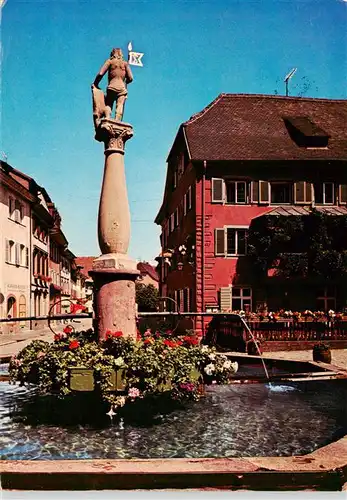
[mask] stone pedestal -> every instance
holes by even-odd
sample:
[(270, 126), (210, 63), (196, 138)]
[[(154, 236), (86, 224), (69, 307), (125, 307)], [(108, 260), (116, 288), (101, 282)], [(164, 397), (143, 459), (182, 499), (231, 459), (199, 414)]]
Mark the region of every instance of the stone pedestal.
[(90, 272), (94, 282), (94, 309), (95, 313), (94, 326), (98, 334), (99, 339), (105, 339), (107, 330), (123, 332), (124, 336), (136, 337), (135, 281), (139, 273), (135, 262), (127, 254), (130, 236), (130, 213), (126, 185), (124, 165), (124, 144), (134, 134), (131, 125), (112, 119), (102, 119), (97, 129), (95, 139), (105, 144), (105, 164), (98, 219), (98, 233), (99, 243), (102, 255), (93, 261), (93, 268)]

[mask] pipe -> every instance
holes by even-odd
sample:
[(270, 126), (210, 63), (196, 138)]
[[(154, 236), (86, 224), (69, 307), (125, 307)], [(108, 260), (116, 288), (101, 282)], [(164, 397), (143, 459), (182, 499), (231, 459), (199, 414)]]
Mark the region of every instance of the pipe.
[[(205, 289), (204, 270), (205, 256), (205, 199), (205, 181), (206, 165), (207, 163), (205, 159), (203, 162), (202, 189), (202, 194), (201, 198), (202, 202), (201, 219), (202, 217), (201, 228), (201, 246), (202, 244), (201, 253), (201, 291), (202, 297), (201, 296), (202, 311), (200, 312), (205, 312), (205, 299), (204, 295)], [(204, 336), (204, 321), (202, 318), (202, 336)]]

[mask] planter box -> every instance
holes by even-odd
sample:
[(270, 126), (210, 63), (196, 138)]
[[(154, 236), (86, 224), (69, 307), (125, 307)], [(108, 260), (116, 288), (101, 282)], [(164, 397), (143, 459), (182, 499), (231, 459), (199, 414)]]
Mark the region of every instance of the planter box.
[(92, 369), (84, 368), (70, 368), (70, 389), (73, 391), (86, 392), (90, 392), (94, 390), (94, 372)]
[[(87, 392), (91, 392), (95, 389), (94, 374), (94, 370), (86, 368), (81, 368), (75, 367), (69, 369), (70, 373), (70, 388), (72, 391)], [(110, 391), (124, 391), (125, 387), (125, 383), (122, 377), (124, 370), (120, 369), (111, 373), (110, 380), (111, 384), (108, 390)]]
[(124, 370), (122, 369), (118, 369), (120, 370), (114, 371), (112, 372), (109, 380), (111, 384), (108, 390), (109, 391), (124, 391), (125, 389), (125, 385), (126, 385), (122, 377), (123, 377)]

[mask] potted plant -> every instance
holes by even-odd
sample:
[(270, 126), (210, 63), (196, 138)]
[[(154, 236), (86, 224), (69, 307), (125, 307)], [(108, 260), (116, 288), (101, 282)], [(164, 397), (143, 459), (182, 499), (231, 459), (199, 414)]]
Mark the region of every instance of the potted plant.
[(330, 364), (331, 362), (331, 353), (330, 348), (327, 344), (321, 343), (314, 345), (313, 350), (313, 360), (316, 362), (322, 362)]

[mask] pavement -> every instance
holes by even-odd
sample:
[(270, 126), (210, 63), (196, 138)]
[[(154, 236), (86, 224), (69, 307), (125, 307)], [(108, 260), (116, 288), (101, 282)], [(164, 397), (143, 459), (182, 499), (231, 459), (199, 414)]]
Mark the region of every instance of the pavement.
[[(19, 333), (5, 334), (0, 335), (0, 357), (9, 357), (16, 354), (33, 340), (38, 340), (53, 341), (53, 332), (47, 327), (40, 330), (21, 330)], [(64, 327), (70, 324), (78, 331), (86, 330), (92, 327), (92, 319), (86, 318), (87, 319), (72, 320), (68, 323), (64, 323), (57, 325), (51, 325), (55, 333), (61, 333)]]
[[(313, 361), (312, 353), (312, 349), (307, 350), (295, 351), (286, 351), (266, 352), (262, 353), (264, 358), (271, 358), (287, 360), (304, 361)], [(347, 349), (331, 349), (331, 353), (332, 357), (331, 364), (347, 370)]]

